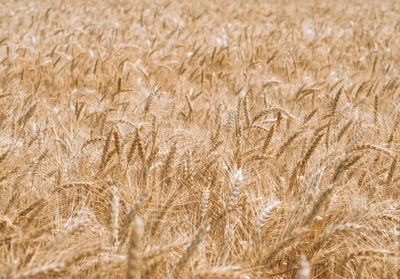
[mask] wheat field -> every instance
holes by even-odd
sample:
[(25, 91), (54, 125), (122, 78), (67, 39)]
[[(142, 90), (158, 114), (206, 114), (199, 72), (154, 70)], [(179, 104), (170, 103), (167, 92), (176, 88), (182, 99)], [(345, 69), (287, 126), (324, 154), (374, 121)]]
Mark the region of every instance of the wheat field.
[(155, 0), (144, 1), (84, 0), (59, 1), (17, 0), (0, 2), (0, 278), (215, 278), (400, 278), (400, 176), (399, 165), (400, 79), (400, 3), (394, 0), (368, 1), (189, 0), (185, 1)]

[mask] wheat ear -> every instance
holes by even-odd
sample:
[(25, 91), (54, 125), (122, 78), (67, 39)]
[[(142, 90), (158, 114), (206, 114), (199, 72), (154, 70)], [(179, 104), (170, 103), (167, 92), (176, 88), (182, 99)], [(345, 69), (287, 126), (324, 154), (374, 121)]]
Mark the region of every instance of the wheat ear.
[(142, 257), (142, 239), (144, 232), (144, 227), (143, 222), (140, 217), (136, 217), (136, 218), (132, 224), (131, 229), (131, 234), (128, 248), (127, 261), (127, 268), (126, 279), (141, 279)]
[(310, 273), (311, 269), (310, 270), (310, 265), (305, 255), (302, 254), (300, 258), (299, 266), (297, 271), (296, 274), (295, 279), (307, 279), (310, 277)]
[(209, 222), (207, 221), (208, 222), (204, 223), (196, 235), (193, 241), (192, 242), (181, 257), (178, 263), (174, 273), (174, 278), (181, 278), (184, 273), (184, 268), (197, 249), (204, 236), (207, 232), (209, 229)]

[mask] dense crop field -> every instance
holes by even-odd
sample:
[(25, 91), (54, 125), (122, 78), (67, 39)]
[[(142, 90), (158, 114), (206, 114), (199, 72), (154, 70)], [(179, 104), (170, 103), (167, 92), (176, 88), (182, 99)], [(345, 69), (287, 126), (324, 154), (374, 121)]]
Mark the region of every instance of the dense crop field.
[(400, 173), (399, 169), (400, 137), (400, 3), (396, 1), (305, 1), (252, 0), (128, 1), (107, 0), (89, 1), (56, 1), (23, 0), (0, 2), (0, 278), (271, 278), (400, 278)]

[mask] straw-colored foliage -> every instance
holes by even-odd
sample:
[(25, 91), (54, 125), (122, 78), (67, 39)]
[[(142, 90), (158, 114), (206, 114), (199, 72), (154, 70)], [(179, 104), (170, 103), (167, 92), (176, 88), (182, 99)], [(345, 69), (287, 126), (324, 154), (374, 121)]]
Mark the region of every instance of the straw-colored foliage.
[(306, 1), (206, 0), (173, 1), (83, 0), (17, 0), (0, 2), (0, 278), (400, 278), (400, 176), (399, 165), (400, 117), (400, 2), (393, 0)]

